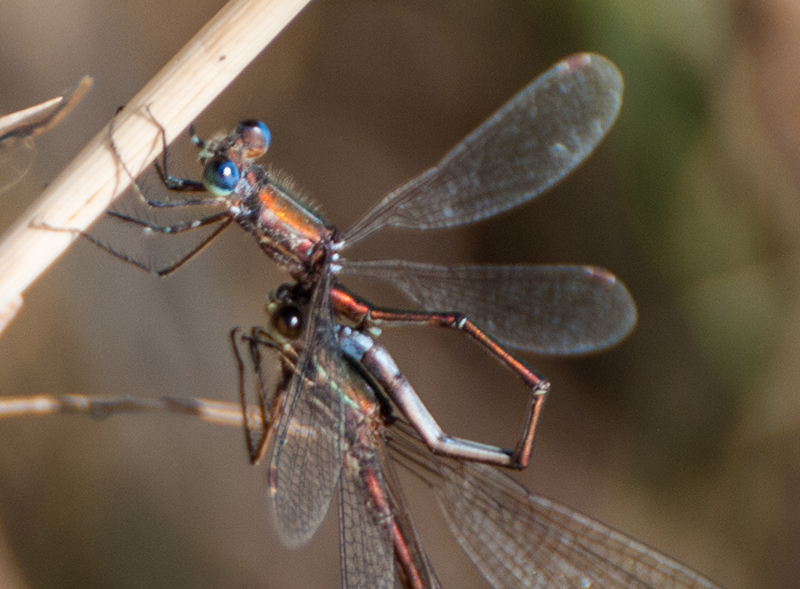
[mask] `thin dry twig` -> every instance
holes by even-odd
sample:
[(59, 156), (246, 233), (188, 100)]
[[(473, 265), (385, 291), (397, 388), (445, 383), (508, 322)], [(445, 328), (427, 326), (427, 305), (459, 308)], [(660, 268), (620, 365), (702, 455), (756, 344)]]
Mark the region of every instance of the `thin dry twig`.
[[(231, 0), (130, 102), (115, 118), (114, 143), (129, 169), (137, 176), (161, 151), (160, 131), (144, 111), (146, 106), (163, 126), (169, 138), (175, 138), (226, 87), (297, 14), (311, 0)], [(7, 233), (0, 244), (0, 333), (22, 306), (22, 292), (66, 250), (77, 235), (68, 232), (50, 231), (35, 227), (43, 225), (85, 230), (131, 182), (123, 172), (110, 149), (108, 124), (99, 133), (49, 186)]]
[[(40, 395), (25, 397), (8, 397), (0, 398), (0, 419), (40, 415), (63, 414), (84, 414), (97, 418), (103, 418), (119, 413), (171, 413), (198, 417), (204, 421), (219, 425), (242, 427), (243, 421), (243, 412), (240, 404), (195, 398), (164, 397), (156, 399), (143, 399), (128, 397), (96, 397), (75, 394), (58, 396), (50, 395)], [(261, 419), (258, 407), (250, 407), (248, 411), (248, 418)]]
[(0, 141), (6, 141), (15, 137), (27, 138), (34, 137), (50, 129), (61, 121), (83, 97), (94, 82), (90, 76), (84, 76), (73, 90), (68, 94), (54, 98), (34, 106), (0, 117)]

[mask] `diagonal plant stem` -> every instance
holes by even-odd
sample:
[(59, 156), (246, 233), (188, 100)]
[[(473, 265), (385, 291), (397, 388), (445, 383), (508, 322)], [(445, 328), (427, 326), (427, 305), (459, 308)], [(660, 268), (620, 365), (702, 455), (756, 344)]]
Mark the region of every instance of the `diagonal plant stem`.
[[(137, 175), (162, 151), (159, 130), (144, 110), (148, 108), (164, 128), (169, 138), (174, 138), (196, 118), (297, 14), (311, 0), (230, 0), (144, 88), (116, 116), (114, 124), (114, 143), (133, 175)], [(66, 249), (77, 236), (69, 232), (43, 230), (36, 226), (67, 227), (84, 231), (130, 183), (128, 175), (123, 172), (110, 147), (107, 124), (17, 221), (0, 242), (0, 333), (22, 306), (22, 294)]]

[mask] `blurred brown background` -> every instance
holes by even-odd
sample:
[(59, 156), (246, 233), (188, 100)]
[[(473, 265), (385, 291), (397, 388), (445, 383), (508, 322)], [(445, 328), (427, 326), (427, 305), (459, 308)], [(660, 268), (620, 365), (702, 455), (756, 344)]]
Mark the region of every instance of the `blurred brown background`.
[[(393, 231), (359, 244), (350, 257), (398, 257), (441, 262), (588, 263), (606, 266), (625, 281), (639, 304), (640, 322), (635, 335), (609, 353), (582, 359), (525, 358), (553, 381), (532, 467), (519, 476), (529, 488), (595, 517), (695, 568), (731, 589), (800, 587), (800, 306), (800, 4), (791, 0), (562, 0), (460, 0), (420, 1), (320, 0), (312, 4), (197, 122), (201, 136), (232, 128), (243, 117), (262, 118), (274, 133), (268, 162), (289, 172), (336, 225), (346, 227), (388, 190), (422, 171), (530, 80), (566, 54), (590, 49), (610, 57), (625, 74), (627, 89), (619, 123), (591, 160), (555, 190), (526, 206), (475, 227), (421, 235)], [(173, 416), (127, 416), (95, 421), (75, 415), (0, 422), (0, 509), (4, 586), (42, 588), (85, 587), (338, 587), (334, 517), (307, 549), (291, 552), (280, 547), (267, 509), (264, 470), (249, 467), (240, 432)], [(234, 227), (172, 277), (157, 280), (81, 241), (27, 293), (25, 308), (0, 340), (0, 394), (179, 395), (235, 401), (237, 377), (226, 338), (230, 327), (262, 323), (262, 297), (285, 278), (241, 230)], [(114, 3), (92, 0), (6, 0), (0, 9), (0, 112), (10, 112), (53, 97), (90, 73), (96, 86), (70, 117), (38, 141), (38, 159), (25, 181), (0, 197), (0, 227), (7, 228), (42, 188), (221, 6), (220, 1)], [(447, 430), (481, 440), (511, 443), (526, 399), (520, 384), (458, 335), (411, 329), (388, 332), (383, 341)], [(410, 481), (407, 490), (436, 567), (447, 587), (486, 587), (451, 540), (426, 491)], [(176, 148), (176, 171), (197, 176), (191, 148)], [(380, 300), (384, 291), (362, 291)]]

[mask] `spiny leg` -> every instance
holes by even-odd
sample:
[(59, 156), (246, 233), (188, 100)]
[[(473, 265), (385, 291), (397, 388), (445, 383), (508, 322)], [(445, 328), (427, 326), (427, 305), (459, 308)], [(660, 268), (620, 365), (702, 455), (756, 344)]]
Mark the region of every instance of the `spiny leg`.
[(371, 327), (392, 326), (427, 325), (456, 329), (464, 333), (477, 342), (521, 379), (525, 386), (535, 392), (550, 386), (547, 381), (514, 357), (475, 324), (465, 314), (454, 312), (436, 312), (401, 310), (378, 307), (338, 286), (331, 288), (331, 302), (338, 313), (357, 325), (359, 329), (367, 329)]
[[(177, 261), (163, 268), (157, 269), (132, 257), (118, 251), (85, 231), (72, 228), (56, 228), (43, 223), (33, 225), (39, 228), (58, 231), (67, 231), (80, 235), (98, 247), (127, 263), (148, 272), (161, 276), (165, 276), (175, 271), (201, 250), (232, 223), (229, 213), (226, 209), (194, 220), (167, 225), (161, 225), (140, 219), (115, 211), (107, 211), (108, 215), (121, 221), (133, 224), (166, 235), (181, 233), (219, 223), (217, 228)], [(190, 199), (164, 202), (150, 200), (143, 193), (139, 185), (122, 158), (115, 144), (113, 137), (115, 118), (109, 126), (110, 145), (113, 152), (131, 180), (133, 189), (141, 201), (149, 207), (159, 208), (170, 207), (220, 205), (221, 201), (217, 198)], [(156, 168), (165, 186), (170, 190), (195, 192), (205, 190), (201, 183), (189, 180), (179, 180), (167, 175), (164, 171), (167, 165), (167, 150), (165, 130), (152, 116), (148, 107), (148, 113), (155, 124), (159, 127), (163, 148), (163, 169), (156, 164)]]
[[(271, 424), (277, 423), (277, 418), (283, 408), (287, 389), (294, 374), (296, 359), (288, 358), (260, 327), (252, 327), (250, 335), (239, 335), (239, 327), (230, 331), (231, 342), (239, 373), (239, 391), (245, 426), (245, 439), (251, 463), (256, 464), (264, 457), (274, 436), (275, 431)], [(247, 344), (250, 366), (255, 376), (255, 389), (261, 424), (261, 433), (254, 436), (250, 423), (246, 418), (248, 410), (247, 395), (245, 388), (245, 368), (237, 341)], [(281, 379), (277, 386), (275, 394), (269, 402), (263, 377), (262, 365), (263, 357), (260, 351), (262, 347), (273, 349), (280, 354), (283, 365), (281, 372)]]
[[(111, 121), (109, 128), (109, 137), (112, 150), (127, 175), (131, 180), (133, 189), (139, 199), (149, 207), (158, 208), (173, 208), (189, 206), (206, 206), (222, 204), (218, 198), (214, 197), (187, 199), (172, 201), (158, 201), (152, 200), (145, 196), (134, 176), (130, 171), (116, 146), (113, 136), (116, 118)], [(154, 161), (154, 166), (162, 183), (169, 190), (177, 192), (207, 192), (202, 182), (174, 177), (168, 174), (168, 147), (166, 139), (166, 132), (164, 128), (153, 115), (148, 106), (147, 112), (152, 122), (158, 127), (162, 145), (162, 165)]]

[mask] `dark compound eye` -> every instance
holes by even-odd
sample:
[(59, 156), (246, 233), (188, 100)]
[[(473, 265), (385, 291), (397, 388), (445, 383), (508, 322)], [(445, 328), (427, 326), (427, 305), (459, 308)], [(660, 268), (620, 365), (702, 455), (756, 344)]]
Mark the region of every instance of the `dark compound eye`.
[(291, 304), (280, 306), (272, 315), (271, 322), (276, 332), (288, 340), (293, 340), (298, 338), (302, 335), (303, 325), (303, 315), (299, 308)]
[(258, 158), (265, 153), (269, 146), (271, 138), (271, 134), (267, 127), (263, 122), (255, 120), (247, 120), (240, 123), (236, 131), (241, 140), (242, 153), (245, 158), (252, 159)]
[(223, 156), (216, 156), (206, 163), (203, 175), (203, 184), (208, 191), (217, 196), (227, 196), (234, 190), (240, 178), (240, 172), (234, 163), (230, 160)]

